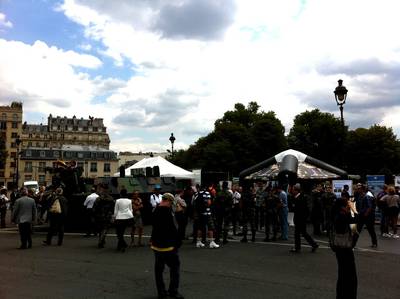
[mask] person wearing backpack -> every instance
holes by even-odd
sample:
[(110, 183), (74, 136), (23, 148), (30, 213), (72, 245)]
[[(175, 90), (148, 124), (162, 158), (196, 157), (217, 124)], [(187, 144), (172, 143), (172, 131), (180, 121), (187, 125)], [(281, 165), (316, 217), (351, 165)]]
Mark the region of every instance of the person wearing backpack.
[(57, 245), (60, 246), (63, 244), (65, 222), (68, 208), (67, 207), (67, 199), (63, 195), (63, 189), (59, 186), (55, 191), (53, 195), (49, 199), (48, 206), (48, 210), (49, 230), (45, 241), (43, 241), (43, 245), (49, 246), (51, 243), (53, 235), (58, 234), (58, 240)]
[(357, 284), (358, 286), (356, 266), (353, 249), (354, 248), (358, 238), (358, 233), (356, 229), (352, 229), (351, 225), (357, 222), (357, 213), (349, 200), (348, 195), (342, 193), (341, 198), (336, 201), (332, 209), (331, 226), (329, 229), (329, 242), (331, 249), (335, 252), (338, 268), (338, 275), (336, 289), (336, 299), (357, 299)]

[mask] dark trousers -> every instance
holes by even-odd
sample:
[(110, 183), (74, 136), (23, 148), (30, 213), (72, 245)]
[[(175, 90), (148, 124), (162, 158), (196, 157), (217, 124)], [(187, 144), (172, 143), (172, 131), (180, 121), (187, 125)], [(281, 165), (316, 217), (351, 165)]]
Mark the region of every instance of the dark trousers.
[(92, 234), (96, 235), (95, 223), (93, 209), (86, 209), (86, 214), (85, 212), (86, 220), (86, 235), (88, 235), (88, 236)]
[(336, 290), (336, 299), (357, 299), (357, 277), (356, 268), (353, 250), (345, 248), (347, 249), (336, 249), (336, 254), (338, 269), (338, 274)]
[(182, 212), (176, 212), (175, 215), (178, 226), (178, 236), (180, 241), (184, 240), (186, 237), (186, 228), (188, 221), (186, 214), (185, 215), (184, 211), (180, 211)]
[(260, 206), (255, 206), (255, 222), (256, 230), (261, 229), (264, 225), (264, 208)]
[(301, 222), (299, 223), (295, 223), (295, 248), (296, 250), (300, 250), (301, 248), (301, 236), (308, 242), (310, 246), (314, 247), (317, 245), (313, 238), (307, 233), (306, 227), (306, 223)]
[(49, 227), (49, 229), (46, 240), (47, 244), (51, 245), (52, 237), (57, 234), (58, 234), (58, 245), (62, 245), (63, 241), (64, 233), (64, 217), (62, 214), (52, 213), (48, 213)]
[(170, 272), (170, 282), (168, 291), (170, 295), (175, 295), (178, 291), (180, 276), (180, 262), (178, 253), (179, 252), (176, 250), (164, 252), (154, 251), (155, 257), (155, 278), (158, 294), (165, 294), (166, 292), (163, 276), (165, 265), (169, 266)]
[(23, 223), (19, 223), (18, 226), (20, 235), (21, 245), (22, 248), (32, 247), (32, 240), (31, 236), (32, 232), (32, 224), (29, 222), (25, 222)]
[(98, 247), (104, 247), (104, 246), (106, 242), (106, 236), (107, 236), (110, 225), (110, 222), (101, 220), (102, 221), (97, 221), (97, 229), (99, 236), (98, 243)]
[(7, 208), (5, 207), (0, 209), (0, 226), (1, 228), (5, 228), (6, 226), (6, 220)]
[(219, 242), (222, 236), (223, 225), (224, 219), (224, 210), (221, 208), (215, 210), (215, 238), (217, 242)]
[(274, 210), (266, 210), (265, 215), (265, 233), (266, 239), (269, 239), (270, 231), (272, 228), (273, 237), (274, 241), (276, 239), (278, 228), (278, 215), (276, 211)]
[(375, 216), (373, 215), (369, 215), (367, 216), (361, 216), (359, 217), (359, 221), (357, 225), (357, 229), (359, 233), (361, 233), (364, 226), (365, 225), (370, 235), (372, 244), (375, 245), (377, 245), (377, 238), (374, 226), (375, 222)]
[(125, 240), (124, 239), (124, 235), (125, 231), (128, 226), (132, 226), (132, 219), (117, 219), (115, 222), (116, 232), (118, 240), (117, 248), (118, 250), (123, 249), (127, 248), (127, 244)]

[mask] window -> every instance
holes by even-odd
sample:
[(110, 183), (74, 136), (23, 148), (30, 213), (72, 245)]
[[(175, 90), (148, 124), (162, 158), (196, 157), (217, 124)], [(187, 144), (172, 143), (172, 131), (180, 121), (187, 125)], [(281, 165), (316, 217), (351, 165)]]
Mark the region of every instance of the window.
[(77, 157), (81, 159), (83, 159), (84, 155), (82, 152), (78, 152)]
[(40, 148), (38, 147), (40, 147), (40, 142), (36, 142), (36, 147)]
[(39, 162), (39, 165), (38, 172), (45, 172), (46, 162)]
[(59, 156), (59, 152), (58, 151), (54, 151), (53, 154), (54, 157), (58, 158)]
[(13, 120), (16, 121), (18, 120), (18, 115), (17, 114), (13, 114)]
[(32, 179), (32, 175), (25, 175), (25, 181), (31, 181)]
[(17, 138), (18, 137), (18, 133), (14, 132), (12, 132), (11, 135), (12, 138)]
[(30, 150), (26, 150), (25, 153), (26, 157), (31, 157), (32, 155), (32, 151)]
[(32, 172), (32, 162), (26, 162), (25, 165), (25, 172)]
[(71, 152), (67, 152), (69, 151), (65, 152), (65, 157), (70, 158), (71, 156)]
[(104, 172), (110, 172), (111, 171), (110, 167), (110, 163), (104, 163)]
[(18, 122), (12, 122), (12, 128), (18, 128)]
[(11, 159), (12, 158), (16, 158), (16, 152), (10, 152)]
[(93, 127), (93, 131), (96, 132), (98, 132), (98, 128), (97, 127)]
[(90, 165), (90, 171), (93, 172), (97, 172), (97, 163), (95, 162), (91, 162)]
[(16, 166), (16, 162), (10, 162), (10, 168), (15, 168)]
[(77, 165), (77, 167), (82, 169), (83, 171), (84, 169), (84, 162), (78, 162)]
[(7, 123), (5, 121), (1, 121), (0, 124), (0, 129), (4, 130), (7, 129)]
[(46, 144), (45, 142), (43, 145), (44, 148), (47, 148), (48, 146), (47, 142)]
[(7, 114), (6, 113), (2, 113), (2, 120), (7, 120)]
[(28, 143), (28, 147), (32, 147), (32, 142), (30, 140)]
[(43, 185), (46, 181), (45, 178), (46, 180), (46, 176), (44, 175), (39, 175), (39, 184)]
[(43, 158), (46, 156), (45, 153), (45, 151), (40, 151), (40, 157)]
[(12, 142), (11, 144), (11, 148), (16, 148), (17, 146), (15, 142)]

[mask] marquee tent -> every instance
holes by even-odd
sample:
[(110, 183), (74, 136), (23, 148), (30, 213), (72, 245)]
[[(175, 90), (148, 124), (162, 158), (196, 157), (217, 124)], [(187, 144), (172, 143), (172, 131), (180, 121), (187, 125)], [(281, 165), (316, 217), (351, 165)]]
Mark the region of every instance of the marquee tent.
[[(158, 166), (160, 171), (160, 177), (174, 177), (177, 179), (193, 179), (194, 175), (193, 173), (175, 165), (161, 157), (156, 157), (145, 158), (139, 161), (125, 170), (125, 176), (131, 176), (131, 169), (146, 169), (146, 167), (153, 167)], [(119, 172), (114, 174), (114, 177), (118, 177), (120, 175)]]
[(291, 180), (299, 178), (300, 179), (335, 179), (347, 177), (347, 172), (343, 170), (298, 151), (290, 149), (280, 153), (245, 170), (240, 173), (240, 179), (278, 179), (286, 176)]

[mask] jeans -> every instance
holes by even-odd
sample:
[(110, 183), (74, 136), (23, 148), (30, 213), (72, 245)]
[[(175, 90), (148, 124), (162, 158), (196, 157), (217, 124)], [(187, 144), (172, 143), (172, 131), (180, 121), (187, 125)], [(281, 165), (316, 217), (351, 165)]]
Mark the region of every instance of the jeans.
[(279, 215), (280, 217), (281, 231), (281, 235), (282, 239), (287, 240), (288, 238), (288, 225), (289, 227), (288, 220), (288, 208), (282, 208)]

